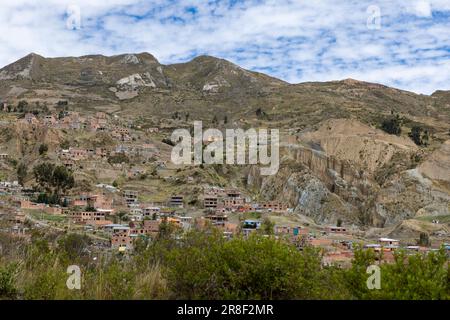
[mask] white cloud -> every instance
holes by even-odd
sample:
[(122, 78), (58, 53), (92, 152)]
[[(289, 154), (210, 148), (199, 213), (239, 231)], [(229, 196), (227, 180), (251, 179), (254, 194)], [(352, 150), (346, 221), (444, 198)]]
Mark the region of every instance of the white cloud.
[(417, 16), (422, 17), (430, 17), (432, 14), (431, 4), (430, 1), (422, 0), (415, 1), (414, 8)]
[[(349, 1), (337, 3), (333, 0), (263, 1), (251, 0), (239, 2), (232, 5), (227, 1), (214, 2), (195, 0), (174, 1), (152, 0), (42, 0), (38, 2), (30, 0), (3, 0), (0, 4), (0, 65), (5, 65), (31, 52), (36, 52), (45, 56), (72, 56), (97, 53), (106, 55), (147, 51), (153, 54), (164, 64), (185, 61), (198, 54), (209, 54), (228, 59), (247, 68), (268, 73), (292, 82), (337, 80), (350, 77), (362, 80), (377, 82), (423, 93), (431, 93), (437, 89), (450, 89), (450, 75), (448, 62), (450, 57), (450, 0), (401, 0), (394, 2), (387, 0), (378, 0), (375, 4), (371, 0)], [(67, 8), (71, 5), (79, 5), (81, 16), (81, 30), (71, 30), (67, 28)], [(368, 30), (367, 25), (368, 16), (367, 8), (374, 4), (379, 6), (382, 17), (380, 30)]]

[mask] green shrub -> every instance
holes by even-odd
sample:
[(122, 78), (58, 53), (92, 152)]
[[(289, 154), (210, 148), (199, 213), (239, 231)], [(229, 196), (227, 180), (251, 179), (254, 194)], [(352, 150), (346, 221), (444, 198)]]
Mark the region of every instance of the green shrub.
[(9, 263), (4, 266), (0, 266), (0, 299), (10, 299), (15, 297), (17, 293), (16, 285), (16, 281), (18, 272), (18, 263)]

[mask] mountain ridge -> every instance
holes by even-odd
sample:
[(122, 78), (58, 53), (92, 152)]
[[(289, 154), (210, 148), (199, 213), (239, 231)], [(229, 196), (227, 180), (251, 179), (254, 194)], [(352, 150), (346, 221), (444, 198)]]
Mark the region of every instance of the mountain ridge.
[(216, 116), (238, 119), (255, 118), (256, 114), (264, 115), (265, 120), (271, 119), (281, 127), (288, 128), (314, 125), (328, 118), (344, 118), (355, 117), (368, 124), (380, 123), (382, 117), (395, 113), (408, 117), (412, 121), (432, 126), (438, 121), (439, 130), (444, 130), (445, 123), (450, 121), (450, 106), (445, 90), (429, 96), (390, 87), (381, 84), (349, 79), (324, 82), (306, 82), (294, 84), (260, 73), (247, 70), (227, 60), (205, 55), (196, 57), (187, 62), (167, 65), (161, 64), (151, 53), (143, 52), (138, 54), (128, 53), (110, 56), (92, 55), (73, 57), (44, 58), (34, 52), (0, 69), (0, 98), (15, 105), (21, 99), (36, 101), (42, 104), (53, 105), (60, 100), (68, 100), (70, 105), (78, 111), (99, 110), (110, 112), (121, 112), (130, 116), (142, 115), (169, 118), (175, 113), (188, 113), (194, 118), (205, 121)]
[(118, 59), (127, 59), (127, 57), (134, 57), (144, 59), (145, 62), (150, 61), (162, 67), (169, 68), (175, 68), (188, 65), (207, 63), (213, 61), (216, 63), (224, 63), (238, 68), (255, 75), (260, 75), (271, 79), (275, 82), (293, 86), (313, 84), (325, 84), (330, 83), (343, 84), (353, 86), (362, 86), (390, 88), (404, 92), (409, 92), (413, 94), (427, 96), (431, 97), (450, 93), (450, 90), (438, 89), (430, 95), (420, 94), (410, 91), (388, 86), (381, 83), (371, 82), (350, 78), (319, 82), (315, 81), (307, 81), (295, 83), (291, 83), (281, 79), (262, 73), (245, 69), (232, 62), (225, 59), (208, 55), (203, 55), (197, 56), (188, 61), (179, 63), (167, 64), (162, 64), (155, 56), (148, 52), (132, 53), (126, 53), (108, 56), (109, 55), (97, 54), (91, 54), (79, 56), (55, 57), (45, 57), (41, 55), (33, 52), (11, 63), (4, 66), (0, 69), (0, 80), (12, 80), (14, 79), (2, 77), (2, 72), (16, 70), (19, 64), (19, 70), (22, 63), (28, 59), (34, 59), (38, 61), (43, 61), (47, 62), (52, 61), (60, 61), (69, 60), (82, 62), (91, 59), (101, 59), (112, 63)]

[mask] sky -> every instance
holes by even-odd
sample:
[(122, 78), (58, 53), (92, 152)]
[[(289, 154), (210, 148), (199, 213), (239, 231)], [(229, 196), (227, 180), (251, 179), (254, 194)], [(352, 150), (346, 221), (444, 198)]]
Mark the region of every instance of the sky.
[(126, 53), (150, 52), (163, 64), (186, 62), (199, 55), (210, 55), (226, 59), (248, 69), (265, 73), (292, 83), (337, 80), (350, 78), (382, 84), (419, 93), (430, 94), (437, 90), (450, 90), (450, 0), (340, 0), (275, 0), (270, 1), (252, 0), (204, 1), (196, 0), (0, 0), (0, 66), (7, 65), (32, 52), (48, 57), (77, 56), (92, 54), (112, 55)]

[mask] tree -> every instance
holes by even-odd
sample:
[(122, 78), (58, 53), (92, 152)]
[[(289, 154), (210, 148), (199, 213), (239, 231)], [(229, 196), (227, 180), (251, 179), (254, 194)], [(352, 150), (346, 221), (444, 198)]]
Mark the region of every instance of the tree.
[(55, 188), (57, 191), (57, 193), (62, 192), (64, 192), (74, 186), (74, 178), (71, 172), (67, 170), (68, 169), (64, 166), (58, 166), (54, 168), (52, 179), (52, 184)]
[(124, 153), (118, 153), (114, 155), (108, 157), (108, 161), (110, 164), (114, 164), (129, 163), (129, 157)]
[(261, 228), (264, 233), (265, 234), (270, 235), (274, 234), (274, 230), (275, 224), (267, 217), (263, 219), (262, 226)]
[(20, 100), (22, 101), (19, 101), (17, 107), (17, 111), (23, 113), (28, 111), (28, 102), (24, 100)]
[(75, 181), (72, 173), (64, 166), (57, 166), (51, 163), (45, 162), (38, 165), (33, 168), (33, 173), (36, 181), (43, 190), (47, 193), (53, 196), (56, 201), (59, 201), (61, 194), (74, 187)]
[(17, 277), (18, 273), (18, 268), (19, 266), (15, 263), (9, 263), (5, 266), (0, 266), (0, 298), (7, 298), (9, 299), (15, 297), (17, 293), (16, 284)]
[(46, 144), (41, 144), (39, 147), (39, 154), (42, 155), (48, 151), (48, 145)]
[(264, 237), (254, 234), (247, 239), (238, 237), (226, 241), (217, 230), (212, 229), (204, 233), (192, 231), (179, 240), (180, 244), (168, 252), (167, 263), (170, 267), (167, 274), (169, 287), (174, 299), (313, 299), (330, 294), (330, 288), (337, 290), (338, 285), (331, 278), (326, 288), (323, 279), (326, 271), (321, 267), (321, 257), (317, 249), (306, 248), (300, 253), (293, 245), (275, 239), (271, 237)]
[(264, 111), (259, 107), (256, 111), (255, 113), (257, 117), (257, 118), (265, 120), (270, 120), (270, 119), (267, 113)]
[(371, 291), (368, 288), (366, 283), (367, 279), (367, 269), (370, 265), (374, 265), (376, 260), (376, 254), (373, 249), (364, 250), (360, 246), (356, 246), (354, 253), (354, 257), (352, 261), (352, 265), (350, 269), (346, 272), (344, 276), (346, 284), (352, 296), (358, 299), (368, 299)]
[(429, 135), (428, 131), (419, 126), (414, 126), (409, 134), (409, 136), (415, 143), (416, 144), (420, 146), (425, 145), (427, 145), (429, 140)]
[(41, 188), (48, 192), (52, 191), (51, 190), (51, 185), (52, 177), (55, 166), (54, 164), (46, 162), (40, 164), (33, 168), (33, 173), (37, 183), (38, 183)]
[(24, 163), (20, 163), (18, 167), (17, 168), (17, 173), (18, 181), (20, 185), (24, 186), (24, 184), (27, 174), (27, 167)]
[(69, 199), (66, 197), (63, 198), (62, 206), (66, 208), (69, 206)]
[(383, 121), (381, 125), (381, 129), (386, 132), (390, 134), (400, 135), (401, 133), (402, 120), (398, 114), (397, 115), (384, 120)]
[(168, 221), (166, 220), (168, 219), (163, 219), (161, 223), (159, 224), (158, 233), (158, 238), (161, 239), (166, 239), (170, 237), (176, 230), (176, 228), (174, 224)]
[(89, 204), (88, 205), (85, 209), (86, 212), (95, 212), (97, 211), (96, 208)]
[(57, 102), (57, 106), (59, 107), (63, 107), (68, 105), (68, 101), (66, 100), (61, 100)]
[(430, 244), (429, 236), (428, 233), (422, 232), (421, 232), (419, 236), (419, 239), (418, 244), (422, 246), (429, 246)]
[(58, 119), (60, 120), (64, 118), (66, 114), (65, 112), (61, 110), (58, 114)]
[(425, 254), (418, 253), (414, 255), (407, 256), (405, 252), (401, 250), (395, 253), (395, 262), (392, 264), (385, 264), (381, 265), (382, 283), (381, 290), (372, 290), (372, 297), (379, 299), (414, 300), (445, 300), (450, 298), (450, 284), (449, 280), (450, 274), (447, 253), (443, 247), (438, 251)]
[(127, 212), (122, 210), (118, 212), (117, 215), (117, 216), (119, 220), (119, 225), (122, 221), (127, 216)]

